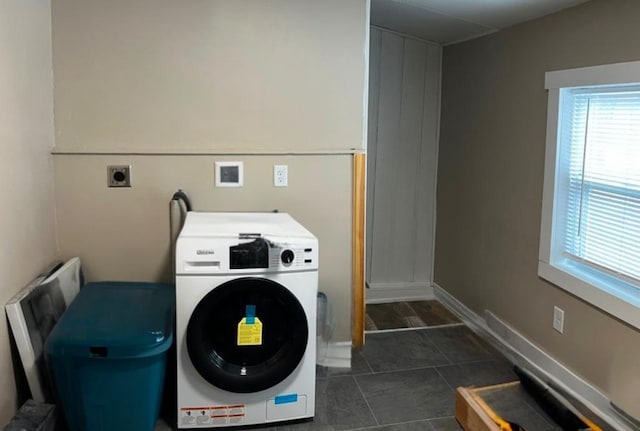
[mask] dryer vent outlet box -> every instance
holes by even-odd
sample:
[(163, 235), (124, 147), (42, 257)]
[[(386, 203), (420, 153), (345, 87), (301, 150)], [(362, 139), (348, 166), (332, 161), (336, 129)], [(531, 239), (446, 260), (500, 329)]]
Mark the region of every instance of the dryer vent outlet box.
[(127, 165), (112, 165), (107, 167), (107, 173), (108, 187), (131, 187), (131, 166)]

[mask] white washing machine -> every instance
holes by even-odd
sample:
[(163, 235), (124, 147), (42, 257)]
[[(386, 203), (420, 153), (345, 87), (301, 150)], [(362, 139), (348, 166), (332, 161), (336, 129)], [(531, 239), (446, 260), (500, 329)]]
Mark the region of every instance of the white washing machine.
[(189, 212), (176, 245), (176, 319), (178, 428), (204, 428), (259, 424), (313, 417), (315, 404), (316, 337), (316, 306), (318, 283), (318, 241), (310, 232), (286, 213), (205, 213)]

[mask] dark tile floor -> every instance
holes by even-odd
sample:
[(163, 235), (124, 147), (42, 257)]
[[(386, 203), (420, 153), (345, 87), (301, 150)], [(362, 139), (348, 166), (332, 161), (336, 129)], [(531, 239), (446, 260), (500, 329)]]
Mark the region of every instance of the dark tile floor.
[[(286, 423), (255, 429), (281, 431), (332, 431), (359, 430), (394, 431), (458, 431), (462, 429), (455, 420), (455, 388), (459, 386), (482, 386), (518, 380), (507, 360), (496, 350), (463, 325), (438, 328), (428, 328), (367, 334), (365, 347), (360, 351), (353, 351), (351, 369), (317, 367), (316, 412), (314, 420), (300, 423)], [(157, 426), (156, 430), (168, 429)]]
[(470, 331), (467, 327), (462, 325), (453, 327), (419, 329), (407, 331), (372, 333), (367, 335), (364, 350), (353, 352), (351, 370), (318, 368), (316, 417), (313, 422), (277, 426), (278, 430), (312, 430), (333, 431), (360, 429), (387, 431), (402, 431), (425, 430), (445, 431), (461, 429), (454, 418), (455, 404), (454, 390), (458, 386), (478, 386), (513, 381), (517, 379), (511, 370), (511, 365), (493, 348)]
[(291, 430), (331, 430), (374, 429), (384, 431), (402, 431), (425, 430), (438, 431), (461, 430), (454, 417), (455, 407), (455, 387), (460, 386), (481, 386), (518, 380), (507, 360), (496, 350), (473, 333), (466, 326), (460, 325), (455, 327), (431, 328), (367, 334), (365, 347), (360, 351), (353, 351), (351, 371), (318, 367), (317, 412), (315, 421), (277, 428)]
[(365, 327), (366, 331), (436, 326), (459, 323), (462, 323), (457, 317), (437, 301), (433, 300), (427, 301), (400, 302), (381, 304), (367, 304), (366, 309)]

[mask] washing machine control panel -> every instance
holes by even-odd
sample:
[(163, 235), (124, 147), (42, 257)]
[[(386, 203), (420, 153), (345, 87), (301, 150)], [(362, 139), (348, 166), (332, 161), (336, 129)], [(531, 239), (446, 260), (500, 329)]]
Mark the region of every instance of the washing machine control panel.
[(270, 267), (280, 270), (292, 269), (292, 270), (315, 266), (317, 268), (317, 251), (315, 251), (314, 247), (306, 247), (293, 244), (275, 246), (271, 254)]
[(280, 272), (308, 270), (318, 270), (318, 244), (315, 238), (284, 239), (255, 235), (243, 235), (233, 238), (202, 239), (192, 238), (179, 238), (176, 254), (176, 274), (204, 274)]

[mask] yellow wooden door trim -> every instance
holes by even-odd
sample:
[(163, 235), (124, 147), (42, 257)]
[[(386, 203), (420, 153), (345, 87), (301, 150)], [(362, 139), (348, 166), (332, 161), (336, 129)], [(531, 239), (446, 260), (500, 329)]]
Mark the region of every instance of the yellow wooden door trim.
[(353, 155), (353, 260), (352, 298), (353, 304), (352, 344), (355, 348), (364, 346), (365, 310), (365, 206), (366, 156), (363, 152)]

